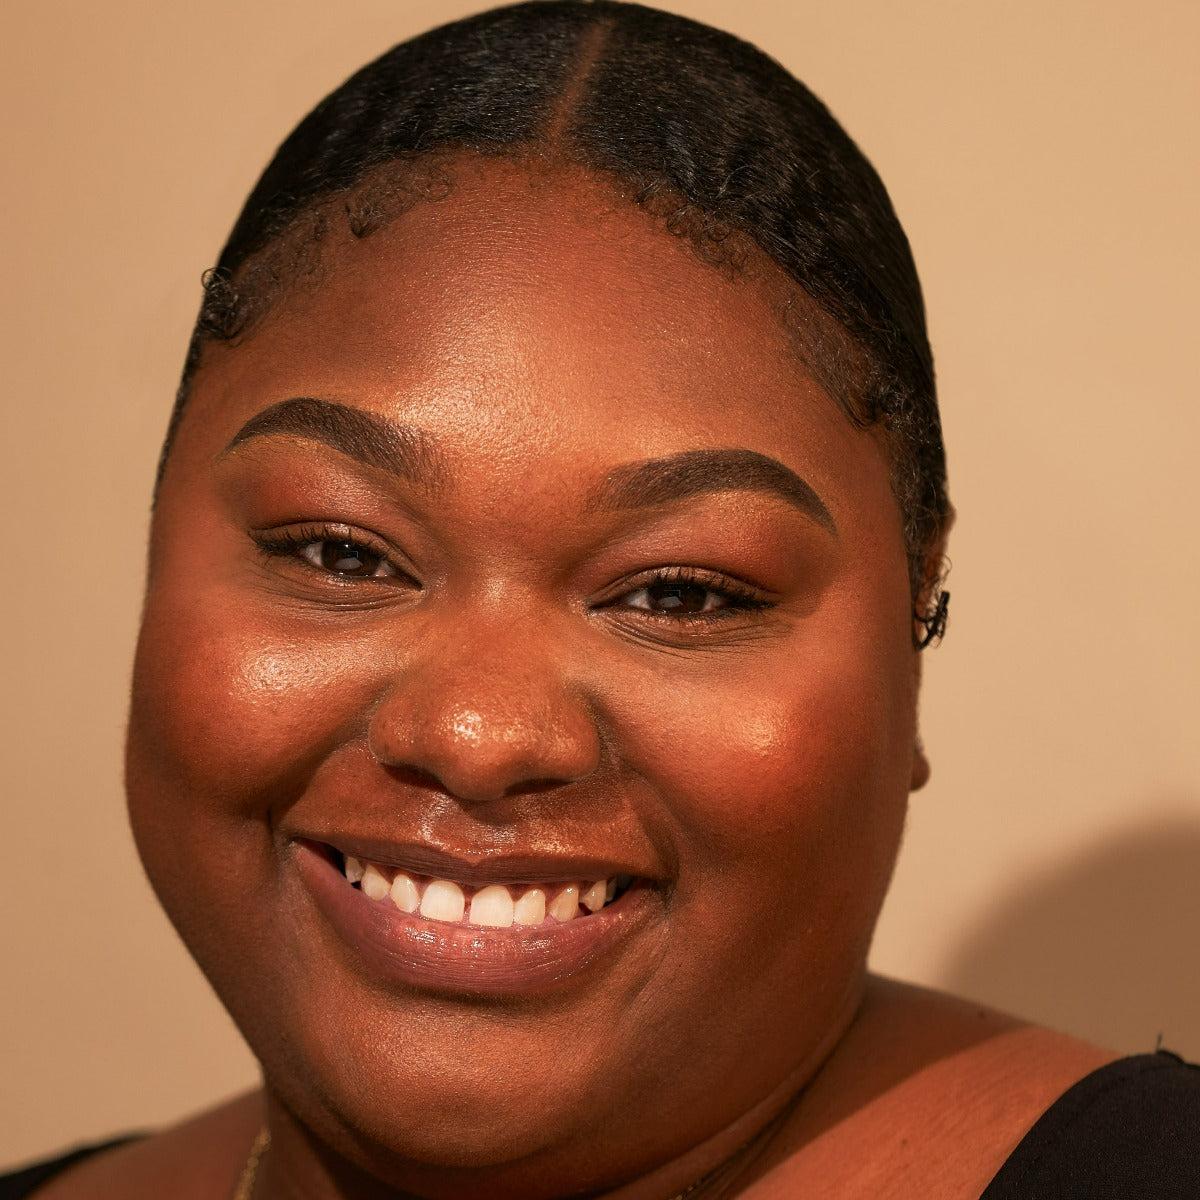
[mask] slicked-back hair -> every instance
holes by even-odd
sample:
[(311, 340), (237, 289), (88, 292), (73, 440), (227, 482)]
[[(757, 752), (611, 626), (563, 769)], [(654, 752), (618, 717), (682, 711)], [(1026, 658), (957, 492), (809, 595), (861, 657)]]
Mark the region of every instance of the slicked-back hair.
[[(949, 513), (941, 432), (921, 289), (908, 244), (880, 178), (821, 102), (780, 65), (746, 42), (687, 18), (616, 0), (533, 0), (456, 21), (398, 45), (353, 75), (311, 111), (284, 142), (249, 195), (207, 284), (164, 451), (164, 462), (206, 342), (238, 339), (287, 283), (306, 242), (318, 241), (333, 212), (360, 238), (437, 186), (419, 168), (452, 154), (535, 156), (606, 177), (717, 261), (723, 244), (750, 241), (796, 282), (806, 303), (837, 335), (809, 337), (813, 372), (857, 425), (881, 425), (891, 453), (894, 491), (902, 513), (914, 600), (924, 609), (936, 599), (937, 547)], [(365, 181), (390, 176), (407, 182), (373, 193)]]

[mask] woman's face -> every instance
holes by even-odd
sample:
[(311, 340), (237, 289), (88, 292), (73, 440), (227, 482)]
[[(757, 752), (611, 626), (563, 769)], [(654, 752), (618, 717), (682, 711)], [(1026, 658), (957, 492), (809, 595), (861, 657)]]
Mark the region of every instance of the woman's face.
[[(131, 813), (143, 860), (164, 905), (264, 1064), (269, 1086), (318, 1138), (382, 1176), (466, 1196), (474, 1167), (532, 1197), (570, 1180), (614, 1181), (701, 1142), (811, 1073), (852, 1015), (914, 777), (916, 678), (905, 555), (885, 452), (874, 435), (856, 431), (800, 367), (780, 318), (777, 283), (722, 272), (600, 186), (581, 179), (530, 179), (495, 163), (460, 173), (449, 199), (419, 205), (367, 240), (331, 234), (317, 275), (291, 291), (241, 346), (208, 348), (167, 470), (155, 517), (149, 590), (135, 672), (127, 764)], [(614, 899), (594, 913), (577, 902), (594, 884), (619, 880)], [(357, 888), (346, 877), (346, 858), (374, 865)]]

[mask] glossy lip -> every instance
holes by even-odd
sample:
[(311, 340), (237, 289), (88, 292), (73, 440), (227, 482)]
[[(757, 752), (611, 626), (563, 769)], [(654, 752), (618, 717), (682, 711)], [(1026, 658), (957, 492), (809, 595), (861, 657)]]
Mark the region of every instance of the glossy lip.
[[(603, 961), (645, 925), (654, 911), (653, 889), (636, 885), (601, 911), (563, 924), (499, 930), (431, 921), (401, 912), (385, 901), (374, 901), (352, 886), (330, 858), (313, 843), (293, 843), (300, 881), (338, 938), (371, 974), (388, 984), (449, 993), (503, 996), (535, 993), (562, 986)], [(550, 881), (563, 872), (557, 864), (554, 873), (530, 881)], [(438, 877), (468, 882), (461, 871)], [(497, 882), (494, 863), (488, 869), (487, 882)], [(565, 878), (583, 879), (584, 871)], [(388, 863), (386, 856), (371, 861)]]

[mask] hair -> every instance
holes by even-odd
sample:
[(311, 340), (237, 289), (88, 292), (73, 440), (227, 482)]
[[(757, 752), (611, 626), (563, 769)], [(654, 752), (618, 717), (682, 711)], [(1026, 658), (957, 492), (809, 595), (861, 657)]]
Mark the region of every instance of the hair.
[(920, 286), (908, 243), (879, 176), (822, 103), (780, 65), (746, 42), (686, 18), (617, 0), (533, 0), (450, 23), (397, 46), (354, 74), (307, 115), (281, 146), (250, 194), (206, 284), (163, 454), (164, 463), (206, 342), (237, 340), (306, 269), (306, 257), (336, 219), (362, 238), (417, 201), (444, 193), (450, 179), (441, 166), (453, 155), (530, 156), (604, 176), (676, 234), (690, 238), (708, 260), (739, 266), (738, 244), (755, 245), (799, 286), (799, 304), (788, 320), (816, 376), (857, 426), (882, 426), (891, 457), (893, 488), (901, 513), (917, 620), (927, 619), (939, 600), (940, 543), (950, 512), (933, 365)]

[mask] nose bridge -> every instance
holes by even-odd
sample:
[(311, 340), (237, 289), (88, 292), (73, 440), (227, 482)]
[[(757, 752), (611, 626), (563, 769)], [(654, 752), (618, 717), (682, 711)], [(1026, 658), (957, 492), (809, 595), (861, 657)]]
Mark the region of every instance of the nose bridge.
[(578, 680), (573, 680), (569, 660), (546, 627), (527, 619), (497, 618), (471, 612), (440, 633), (432, 631), (405, 654), (371, 720), (369, 739), (373, 755), (388, 766), (407, 768), (435, 777), (444, 790), (462, 800), (482, 803), (525, 789), (570, 782), (584, 777), (598, 766), (601, 742), (593, 714)]

